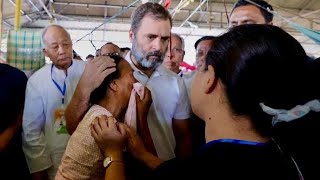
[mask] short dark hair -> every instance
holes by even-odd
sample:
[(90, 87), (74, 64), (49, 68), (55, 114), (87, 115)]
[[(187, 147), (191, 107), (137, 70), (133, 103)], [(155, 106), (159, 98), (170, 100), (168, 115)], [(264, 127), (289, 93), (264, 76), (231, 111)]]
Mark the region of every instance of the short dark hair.
[(137, 32), (141, 24), (141, 21), (146, 15), (150, 15), (153, 19), (160, 20), (167, 20), (169, 19), (171, 27), (172, 27), (172, 20), (171, 16), (167, 10), (161, 5), (157, 3), (148, 2), (143, 4), (142, 4), (136, 8), (136, 10), (132, 13), (131, 20), (131, 29), (135, 35)]
[(196, 50), (198, 45), (201, 41), (210, 40), (211, 40), (213, 44), (214, 40), (218, 37), (212, 36), (204, 36), (202, 37), (196, 41), (194, 45), (194, 46)]
[(96, 49), (95, 55), (98, 56), (102, 55), (101, 54), (101, 49)]
[(108, 85), (112, 82), (112, 80), (116, 79), (120, 77), (119, 69), (119, 62), (123, 59), (121, 56), (115, 55), (110, 55), (110, 57), (114, 59), (114, 63), (116, 64), (116, 71), (115, 71), (107, 76), (105, 78), (102, 83), (101, 83), (99, 87), (98, 87), (91, 93), (89, 102), (92, 104), (97, 104), (105, 97), (107, 89), (108, 89)]
[(86, 56), (86, 59), (90, 58), (94, 58), (95, 57), (91, 54), (90, 54)]
[(79, 56), (76, 52), (77, 51), (73, 50), (73, 58), (75, 58)]
[[(273, 14), (267, 11), (265, 9), (270, 9), (271, 11), (273, 11), (273, 7), (268, 3), (266, 1), (263, 0), (251, 0), (253, 2), (261, 6), (261, 7), (257, 6), (257, 8), (259, 8), (261, 12), (262, 15), (262, 14), (266, 22), (266, 23), (270, 23), (273, 20)], [(230, 14), (231, 15), (233, 13), (234, 9), (235, 9), (242, 6), (253, 5), (253, 6), (256, 6), (256, 5), (253, 4), (245, 0), (239, 0), (238, 2), (236, 2)], [(263, 7), (263, 8), (260, 8)], [(262, 9), (265, 8), (265, 9)]]
[(2, 85), (0, 89), (0, 112), (1, 116), (0, 127), (0, 134), (11, 125), (15, 122), (20, 113), (22, 114), (24, 106), (25, 98), (25, 93), (27, 81), (27, 77), (24, 72), (18, 69), (7, 64), (0, 64), (0, 84)]
[(121, 50), (119, 51), (123, 52), (127, 50), (128, 51), (130, 51), (132, 49), (128, 47), (123, 47), (119, 49)]
[(112, 42), (108, 42), (104, 44), (100, 49), (104, 46), (107, 45), (113, 45), (119, 48), (120, 50), (120, 47), (116, 44)]

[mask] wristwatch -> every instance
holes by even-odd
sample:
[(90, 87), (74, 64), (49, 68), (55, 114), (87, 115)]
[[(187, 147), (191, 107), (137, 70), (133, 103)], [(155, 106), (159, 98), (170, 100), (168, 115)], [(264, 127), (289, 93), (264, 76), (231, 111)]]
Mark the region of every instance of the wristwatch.
[(106, 156), (103, 162), (103, 166), (106, 168), (113, 162), (121, 162), (122, 164), (122, 161), (120, 160), (112, 160), (114, 159), (110, 156)]

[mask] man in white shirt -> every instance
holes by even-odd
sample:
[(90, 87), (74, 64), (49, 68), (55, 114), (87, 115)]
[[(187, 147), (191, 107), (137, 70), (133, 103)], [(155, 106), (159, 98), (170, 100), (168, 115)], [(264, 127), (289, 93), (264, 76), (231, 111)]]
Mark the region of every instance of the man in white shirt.
[(52, 64), (47, 64), (32, 75), (28, 80), (26, 92), (25, 106), (23, 116), (23, 132), (22, 136), (23, 140), (23, 148), (30, 171), (34, 179), (40, 179), (45, 178), (53, 179), (69, 138), (69, 135), (66, 130), (64, 115), (64, 108), (71, 98), (82, 73), (85, 67), (85, 62), (72, 60), (72, 42), (69, 34), (63, 27), (56, 25), (50, 25), (44, 29), (42, 33), (43, 49), (44, 54), (51, 60)]
[(62, 27), (58, 25), (50, 25), (44, 29), (42, 33), (43, 51), (45, 55), (51, 60), (52, 64), (47, 64), (32, 75), (29, 79), (27, 85), (22, 127), (23, 128), (22, 141), (22, 145), (31, 174), (33, 179), (54, 179), (58, 167), (62, 156), (65, 150), (69, 135), (66, 128), (66, 124), (64, 116), (64, 111), (73, 94), (83, 72), (85, 75), (90, 72), (90, 77), (95, 78), (102, 76), (106, 76), (111, 73), (112, 69), (105, 70), (114, 64), (110, 60), (110, 58), (100, 57), (91, 61), (86, 64), (82, 61), (73, 60), (72, 43), (69, 33)]
[[(139, 82), (149, 88), (151, 92), (153, 101), (148, 114), (148, 124), (158, 157), (164, 160), (168, 160), (177, 156), (183, 158), (189, 156), (192, 150), (191, 145), (191, 137), (188, 119), (190, 115), (190, 105), (185, 86), (183, 80), (176, 74), (167, 69), (161, 65), (167, 49), (169, 41), (172, 24), (171, 16), (165, 8), (158, 4), (149, 2), (139, 6), (132, 15), (131, 28), (129, 32), (129, 37), (132, 44), (132, 51), (128, 53), (125, 59), (129, 62), (135, 71), (134, 76)], [(72, 101), (84, 104), (88, 104), (87, 98), (90, 93), (76, 93)], [(67, 118), (67, 124), (72, 133), (82, 118), (75, 118), (71, 116)], [(86, 111), (73, 110), (73, 114), (82, 114)], [(86, 87), (78, 86), (77, 91), (80, 92)], [(73, 103), (69, 105), (68, 109), (75, 109), (71, 105), (75, 105)]]
[(132, 44), (132, 51), (127, 54), (126, 58), (129, 62), (135, 71), (134, 76), (138, 81), (150, 89), (153, 101), (148, 114), (148, 122), (151, 135), (159, 158), (166, 160), (170, 159), (176, 156), (182, 158), (191, 154), (191, 135), (189, 127), (190, 106), (185, 86), (182, 79), (176, 74), (162, 66), (163, 59), (168, 46), (172, 24), (171, 16), (162, 6), (156, 3), (145, 3), (138, 7), (132, 15), (131, 28), (129, 32), (129, 37)]
[(163, 62), (163, 65), (170, 70), (176, 73), (181, 77), (183, 77), (183, 73), (180, 68), (180, 64), (184, 61), (183, 60), (185, 53), (184, 48), (185, 46), (184, 41), (181, 36), (175, 33), (171, 33), (170, 41), (168, 47), (168, 49)]
[(66, 130), (64, 116), (64, 108), (71, 98), (82, 73), (85, 67), (85, 61), (75, 61), (72, 59), (73, 55), (72, 44), (69, 33), (62, 27), (57, 25), (50, 25), (44, 29), (42, 33), (43, 49), (44, 54), (51, 60), (52, 64), (48, 64), (37, 71), (29, 78), (26, 91), (25, 107), (23, 115), (23, 148), (30, 171), (34, 179), (39, 179), (46, 178), (53, 179), (69, 138), (69, 135)]

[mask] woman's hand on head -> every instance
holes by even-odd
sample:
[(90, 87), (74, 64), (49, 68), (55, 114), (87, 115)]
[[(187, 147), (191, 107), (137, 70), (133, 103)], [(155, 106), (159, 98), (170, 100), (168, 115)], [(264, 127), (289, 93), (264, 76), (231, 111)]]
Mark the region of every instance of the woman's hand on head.
[(121, 153), (126, 144), (127, 138), (126, 131), (123, 123), (116, 122), (116, 121), (112, 116), (106, 117), (108, 116), (100, 116), (95, 118), (91, 126), (91, 133), (99, 147), (106, 155), (106, 151), (109, 155), (109, 153), (121, 151)]

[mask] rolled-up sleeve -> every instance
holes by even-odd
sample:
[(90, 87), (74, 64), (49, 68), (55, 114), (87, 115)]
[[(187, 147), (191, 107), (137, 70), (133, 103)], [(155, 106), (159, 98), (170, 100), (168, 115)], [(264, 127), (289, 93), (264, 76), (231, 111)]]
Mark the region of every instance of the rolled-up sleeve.
[(44, 112), (44, 103), (42, 97), (41, 99), (41, 94), (38, 89), (40, 87), (34, 86), (36, 84), (29, 79), (27, 86), (26, 93), (25, 106), (23, 116), (23, 121), (22, 126), (23, 130), (22, 135), (22, 145), (29, 168), (30, 172), (33, 173), (44, 170), (52, 166), (52, 164), (46, 141), (43, 130), (44, 128), (46, 118)]

